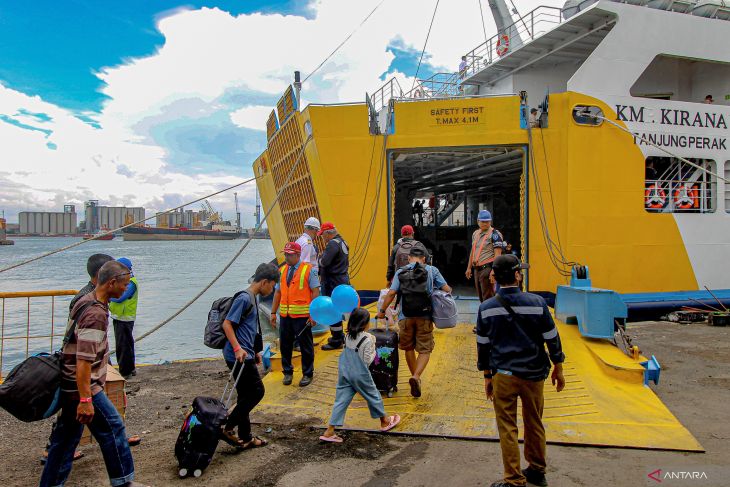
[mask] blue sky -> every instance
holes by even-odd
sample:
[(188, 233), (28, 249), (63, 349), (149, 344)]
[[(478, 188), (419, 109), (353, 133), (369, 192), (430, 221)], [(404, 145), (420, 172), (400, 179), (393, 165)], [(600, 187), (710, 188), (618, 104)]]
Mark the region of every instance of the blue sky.
[[(264, 129), (266, 117), (288, 85), (295, 68), (307, 75), (364, 17), (379, 0), (234, 0), (181, 2), (169, 0), (84, 0), (16, 2), (0, 0), (0, 142), (10, 150), (0, 171), (0, 206), (12, 220), (19, 210), (57, 210), (64, 202), (79, 204), (92, 197), (109, 204), (143, 205), (150, 210), (159, 210), (251, 175), (251, 163), (266, 147)], [(414, 76), (432, 10), (421, 0), (389, 0), (305, 86), (304, 102), (364, 101), (364, 91), (372, 92), (390, 76)], [(441, 9), (420, 72), (420, 78), (445, 69), (456, 69), (459, 55), (474, 46), (483, 34), (472, 13), (460, 37), (453, 38), (454, 20), (460, 18), (460, 11)], [(253, 204), (253, 188), (238, 193), (244, 204)], [(454, 0), (474, 8), (472, 0)], [(230, 207), (227, 195), (220, 205)]]

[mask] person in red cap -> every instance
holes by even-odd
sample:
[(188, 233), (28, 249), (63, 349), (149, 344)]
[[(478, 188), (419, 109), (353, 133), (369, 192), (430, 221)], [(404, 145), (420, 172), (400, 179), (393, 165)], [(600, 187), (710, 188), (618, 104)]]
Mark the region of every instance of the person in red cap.
[(389, 286), (392, 281), (396, 271), (409, 263), (409, 253), (414, 244), (419, 243), (414, 237), (414, 228), (410, 225), (404, 225), (401, 229), (401, 237), (394, 246), (390, 255), (386, 276), (386, 280)]
[(271, 323), (275, 328), (277, 324), (277, 310), (281, 314), (280, 331), (280, 350), (282, 358), (283, 380), (283, 385), (291, 385), (293, 378), (292, 354), (295, 340), (299, 343), (302, 362), (302, 378), (299, 383), (299, 387), (304, 387), (312, 383), (314, 371), (314, 346), (309, 309), (311, 301), (319, 295), (320, 284), (317, 270), (309, 263), (300, 260), (302, 250), (300, 245), (295, 242), (289, 242), (284, 246), (285, 264), (281, 269), (281, 276), (279, 284), (277, 284), (271, 310)]
[[(322, 295), (329, 297), (338, 285), (345, 284), (350, 284), (349, 275), (349, 248), (342, 237), (340, 236), (332, 222), (323, 222), (318, 235), (322, 237), (325, 242), (326, 246), (319, 258), (319, 272), (322, 284)], [(345, 340), (342, 321), (330, 326), (331, 335), (327, 343), (322, 346), (322, 350), (333, 350), (343, 348)]]

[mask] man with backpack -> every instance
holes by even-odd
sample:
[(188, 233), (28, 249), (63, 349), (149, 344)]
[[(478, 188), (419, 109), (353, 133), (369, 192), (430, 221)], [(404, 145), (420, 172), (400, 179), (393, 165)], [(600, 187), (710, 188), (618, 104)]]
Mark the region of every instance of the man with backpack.
[(275, 328), (277, 320), (276, 314), (279, 310), (281, 315), (280, 332), (280, 348), (282, 360), (283, 380), (283, 385), (291, 385), (293, 378), (292, 354), (295, 340), (299, 342), (302, 364), (302, 378), (299, 383), (300, 387), (308, 386), (313, 381), (314, 367), (314, 342), (311, 328), (313, 324), (309, 314), (309, 307), (313, 299), (319, 296), (320, 283), (316, 269), (310, 264), (301, 261), (301, 247), (295, 242), (290, 242), (285, 245), (284, 251), (286, 264), (281, 268), (280, 281), (276, 288), (271, 311), (271, 323)]
[[(525, 486), (526, 482), (539, 486), (548, 486), (545, 476), (546, 462), (546, 439), (542, 417), (544, 405), (544, 382), (549, 375), (558, 393), (565, 387), (562, 364), (565, 360), (558, 332), (546, 303), (541, 296), (519, 290), (519, 286), (525, 266), (515, 255), (501, 255), (494, 260), (493, 275), (501, 288), (495, 296), (481, 303), (477, 317), (477, 331), (478, 369), (484, 373), (486, 398), (493, 401), (504, 467), (504, 480), (493, 483), (491, 487)], [(524, 426), (524, 455), (529, 465), (526, 469), (520, 471), (520, 455), (517, 417), (518, 397), (522, 406), (522, 415)], [(551, 361), (554, 366), (550, 375)]]
[[(275, 265), (266, 263), (258, 266), (250, 286), (244, 291), (237, 293), (223, 323), (222, 328), (227, 340), (223, 349), (223, 355), (228, 367), (232, 372), (232, 377), (240, 377), (236, 385), (237, 403), (227, 420), (222, 432), (222, 439), (233, 446), (244, 449), (266, 446), (267, 441), (251, 434), (250, 412), (263, 398), (265, 391), (257, 366), (262, 360), (261, 353), (263, 345), (260, 329), (257, 302), (257, 296), (267, 296), (271, 294), (279, 280), (279, 270)], [(236, 427), (239, 434), (233, 433)]]
[(409, 256), (410, 250), (414, 244), (419, 242), (414, 237), (414, 228), (410, 225), (404, 225), (401, 230), (401, 234), (402, 236), (394, 246), (391, 252), (388, 264), (386, 280), (390, 286), (396, 271), (409, 263)]
[(130, 271), (119, 262), (111, 261), (104, 264), (99, 271), (95, 290), (77, 301), (71, 313), (74, 328), (62, 350), (61, 369), (61, 413), (52, 435), (48, 456), (40, 482), (41, 487), (63, 485), (71, 471), (74, 452), (82, 436), (84, 425), (88, 426), (102, 451), (111, 486), (140, 486), (134, 480), (134, 464), (126, 436), (124, 423), (116, 409), (104, 393), (108, 362), (109, 346), (107, 338), (108, 322), (108, 303), (111, 298), (119, 298), (127, 287), (130, 277)]
[(450, 293), (451, 289), (437, 268), (426, 264), (427, 251), (423, 243), (417, 242), (409, 250), (409, 264), (397, 271), (394, 276), (390, 288), (378, 313), (377, 318), (384, 319), (386, 310), (398, 293), (401, 297), (401, 306), (399, 318), (399, 348), (404, 351), (411, 376), (409, 383), (413, 397), (421, 397), (421, 377), (427, 365), (434, 347), (431, 294), (437, 289)]

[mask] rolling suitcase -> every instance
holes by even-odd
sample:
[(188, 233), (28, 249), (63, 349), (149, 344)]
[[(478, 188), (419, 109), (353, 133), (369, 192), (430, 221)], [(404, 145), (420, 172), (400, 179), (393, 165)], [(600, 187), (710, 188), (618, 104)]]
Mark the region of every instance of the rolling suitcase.
[(199, 396), (194, 399), (191, 412), (186, 416), (176, 442), (175, 453), (179, 467), (179, 476), (183, 478), (191, 474), (198, 478), (211, 462), (219, 441), (222, 428), (228, 416), (228, 409), (236, 386), (243, 372), (243, 367), (240, 367), (239, 373), (232, 385), (233, 377), (233, 370), (232, 370), (222, 396), (220, 400), (211, 397)]
[(379, 391), (386, 393), (388, 397), (392, 397), (393, 392), (397, 392), (398, 373), (399, 365), (399, 352), (398, 348), (399, 340), (399, 336), (397, 332), (389, 329), (387, 322), (385, 328), (377, 327), (369, 331), (375, 336), (376, 342), (376, 356), (369, 368), (375, 384)]

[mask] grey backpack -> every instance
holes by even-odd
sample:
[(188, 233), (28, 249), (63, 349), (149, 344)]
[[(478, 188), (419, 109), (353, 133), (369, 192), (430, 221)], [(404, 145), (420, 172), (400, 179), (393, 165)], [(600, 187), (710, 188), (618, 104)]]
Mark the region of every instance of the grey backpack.
[(458, 319), (458, 310), (454, 299), (451, 294), (441, 290), (434, 290), (431, 296), (432, 302), (432, 319), (436, 327), (440, 329), (448, 328), (452, 328), (456, 326)]

